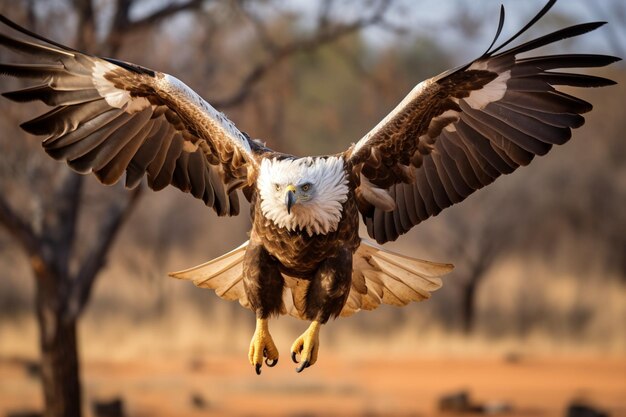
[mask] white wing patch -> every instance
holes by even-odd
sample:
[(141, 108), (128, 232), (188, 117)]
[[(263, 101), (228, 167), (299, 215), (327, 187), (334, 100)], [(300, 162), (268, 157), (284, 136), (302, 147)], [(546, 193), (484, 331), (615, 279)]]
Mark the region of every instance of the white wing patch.
[(96, 60), (93, 72), (92, 82), (98, 92), (110, 106), (121, 109), (124, 108), (126, 112), (133, 114), (138, 112), (150, 106), (150, 102), (145, 98), (141, 97), (131, 97), (130, 92), (115, 87), (114, 84), (105, 78), (105, 73), (119, 69), (119, 67), (103, 60)]
[(482, 110), (490, 103), (502, 99), (507, 90), (506, 82), (510, 79), (510, 70), (500, 73), (497, 77), (487, 84), (482, 87), (481, 89), (472, 91), (469, 96), (463, 99), (471, 108)]
[[(472, 91), (469, 96), (463, 99), (468, 105), (474, 109), (482, 110), (490, 103), (502, 99), (507, 90), (507, 82), (510, 78), (510, 70), (498, 74), (497, 77), (480, 89)], [(449, 123), (443, 129), (451, 133), (456, 131), (455, 123), (459, 120), (460, 112), (452, 110), (448, 110), (440, 115), (433, 118), (430, 123), (429, 127), (440, 120), (449, 119)], [(481, 62), (476, 62), (468, 69), (483, 70), (488, 70), (486, 64)], [(452, 99), (458, 103), (459, 99)]]

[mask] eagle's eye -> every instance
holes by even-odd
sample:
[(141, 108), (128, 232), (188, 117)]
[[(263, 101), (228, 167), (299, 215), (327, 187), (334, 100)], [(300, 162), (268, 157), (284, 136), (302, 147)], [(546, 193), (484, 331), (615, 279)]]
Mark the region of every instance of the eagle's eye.
[(274, 187), (276, 191), (280, 191), (280, 185), (276, 183), (275, 185), (274, 183)]
[(306, 192), (310, 190), (311, 186), (311, 184), (309, 183), (305, 183), (307, 184), (304, 184), (300, 187), (303, 192)]

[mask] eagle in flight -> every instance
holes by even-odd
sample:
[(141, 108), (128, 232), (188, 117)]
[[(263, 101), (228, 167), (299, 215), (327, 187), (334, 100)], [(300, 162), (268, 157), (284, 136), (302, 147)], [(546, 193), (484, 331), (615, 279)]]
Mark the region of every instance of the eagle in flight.
[(125, 185), (130, 188), (138, 186), (146, 175), (148, 186), (157, 191), (171, 184), (203, 201), (220, 216), (238, 215), (240, 193), (250, 202), (252, 225), (248, 241), (229, 253), (200, 266), (172, 274), (211, 289), (226, 300), (237, 300), (256, 314), (256, 329), (250, 345), (249, 361), (259, 374), (263, 362), (274, 367), (279, 355), (268, 328), (269, 317), (285, 313), (311, 322), (307, 330), (294, 342), (290, 352), (299, 372), (317, 362), (320, 326), (333, 317), (349, 315), (359, 310), (372, 310), (382, 303), (400, 306), (427, 298), (442, 285), (440, 278), (453, 266), (424, 261), (389, 252), (358, 235), (360, 216), (370, 237), (380, 244), (397, 239), (401, 234), (488, 184), (570, 139), (571, 129), (580, 127), (592, 105), (558, 89), (554, 86), (597, 87), (615, 83), (599, 76), (555, 71), (559, 69), (601, 67), (619, 60), (613, 56), (590, 54), (518, 56), (544, 46), (595, 30), (605, 22), (578, 24), (505, 49), (552, 8), (556, 0), (550, 0), (532, 20), (507, 41), (495, 47), (504, 22), (503, 8), (494, 42), (480, 58), (420, 83), (377, 126), (346, 150), (332, 155), (299, 157), (275, 151), (238, 130), (235, 125), (176, 77), (123, 61), (95, 56), (66, 47), (22, 28), (3, 16), (0, 20), (11, 35), (0, 33), (0, 44), (32, 58), (32, 63), (0, 63), (0, 74), (32, 80), (33, 86), (2, 95), (18, 103), (40, 100), (54, 109), (20, 125), (28, 133), (45, 136), (42, 147), (49, 155), (81, 173), (93, 172), (103, 184), (115, 184), (125, 172)]

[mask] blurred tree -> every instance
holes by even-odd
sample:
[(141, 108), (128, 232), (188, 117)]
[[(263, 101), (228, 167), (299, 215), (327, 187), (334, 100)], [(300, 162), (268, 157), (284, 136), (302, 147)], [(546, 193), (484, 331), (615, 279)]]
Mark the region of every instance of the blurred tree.
[[(46, 416), (81, 416), (81, 391), (77, 341), (77, 322), (89, 299), (95, 279), (106, 262), (107, 255), (120, 229), (139, 197), (141, 188), (112, 199), (98, 207), (101, 217), (92, 220), (97, 224), (92, 240), (79, 242), (79, 219), (84, 206), (84, 178), (65, 168), (57, 169), (59, 165), (43, 164), (39, 169), (21, 173), (18, 165), (28, 167), (30, 156), (23, 155), (24, 159), (10, 161), (14, 170), (22, 174), (22, 185), (30, 189), (12, 192), (18, 186), (13, 176), (2, 178), (3, 192), (0, 198), (0, 222), (21, 246), (28, 256), (36, 284), (35, 307), (39, 325), (42, 381)], [(114, 57), (121, 45), (120, 39), (131, 30), (129, 23), (129, 0), (119, 0), (116, 14), (108, 34), (108, 44), (98, 44), (96, 38), (96, 17), (91, 0), (75, 0), (71, 3), (77, 20), (76, 47)], [(186, 3), (165, 7), (137, 21), (132, 31), (156, 23), (179, 11), (200, 7), (201, 1), (193, 0)], [(10, 195), (20, 194), (19, 191), (29, 194), (29, 204), (35, 207), (28, 220), (23, 219), (25, 210), (17, 210), (7, 202)], [(21, 3), (31, 28), (37, 28), (36, 16), (37, 2)], [(26, 197), (23, 193), (16, 200)]]
[(518, 188), (507, 190), (500, 188), (499, 192), (487, 193), (480, 193), (464, 202), (463, 210), (453, 208), (444, 216), (441, 224), (430, 237), (431, 242), (450, 256), (457, 265), (455, 273), (461, 278), (455, 282), (458, 293), (458, 312), (457, 321), (462, 332), (469, 335), (476, 329), (477, 313), (479, 308), (478, 293), (481, 285), (493, 266), (515, 248), (521, 230), (512, 225), (517, 224), (521, 214), (519, 210), (525, 207), (521, 203), (526, 196)]

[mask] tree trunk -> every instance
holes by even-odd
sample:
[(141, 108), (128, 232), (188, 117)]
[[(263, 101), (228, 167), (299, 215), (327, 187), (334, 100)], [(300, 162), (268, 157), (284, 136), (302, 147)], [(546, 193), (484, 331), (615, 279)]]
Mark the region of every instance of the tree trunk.
[(462, 329), (465, 334), (470, 334), (473, 332), (475, 325), (476, 301), (475, 299), (479, 280), (474, 278), (472, 278), (465, 286), (462, 295), (461, 303), (462, 323)]
[(468, 280), (463, 289), (461, 299), (462, 329), (465, 334), (471, 334), (475, 329), (476, 324), (477, 296), (478, 289), (492, 261), (493, 257), (488, 254), (492, 253), (486, 250), (486, 253), (474, 264), (469, 272)]
[(36, 306), (39, 329), (41, 357), (41, 374), (45, 408), (45, 417), (78, 417), (82, 416), (81, 401), (81, 387), (80, 387), (76, 320), (63, 320), (63, 300), (58, 283), (63, 282), (54, 275), (49, 273), (38, 273)]

